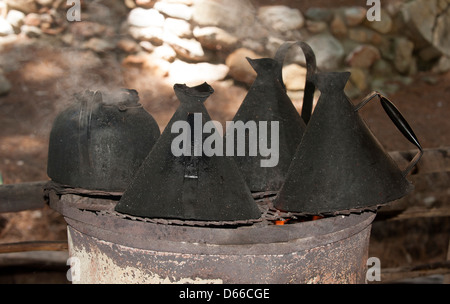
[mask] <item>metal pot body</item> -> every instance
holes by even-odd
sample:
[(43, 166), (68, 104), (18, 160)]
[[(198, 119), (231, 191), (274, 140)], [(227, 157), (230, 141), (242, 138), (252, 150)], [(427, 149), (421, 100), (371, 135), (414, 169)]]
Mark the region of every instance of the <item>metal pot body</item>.
[(91, 94), (85, 94), (78, 103), (68, 108), (57, 116), (52, 128), (49, 141), (48, 164), (47, 172), (49, 177), (55, 182), (77, 188), (116, 191), (124, 191), (134, 174), (150, 151), (160, 134), (159, 127), (151, 115), (135, 100), (129, 103), (115, 104), (104, 103), (100, 97), (95, 97)]

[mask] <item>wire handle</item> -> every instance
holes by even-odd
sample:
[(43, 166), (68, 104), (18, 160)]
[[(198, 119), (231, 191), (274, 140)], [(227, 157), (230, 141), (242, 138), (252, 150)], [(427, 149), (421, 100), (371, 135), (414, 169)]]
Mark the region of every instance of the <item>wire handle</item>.
[(399, 131), (413, 144), (420, 150), (411, 161), (407, 168), (402, 172), (404, 177), (406, 177), (416, 165), (423, 155), (423, 150), (414, 132), (406, 120), (397, 108), (387, 97), (383, 95), (378, 92), (372, 92), (361, 102), (355, 106), (355, 111), (359, 110), (375, 97), (378, 97), (383, 108), (391, 120), (396, 126)]
[[(295, 45), (299, 46), (302, 50), (304, 54), (306, 60), (306, 64), (307, 70), (305, 87), (303, 101), (302, 111), (301, 116), (306, 125), (309, 121), (311, 116), (313, 103), (313, 99), (315, 90), (315, 85), (313, 79), (314, 73), (315, 75), (317, 69), (316, 62), (316, 58), (314, 53), (312, 49), (307, 43), (299, 41), (290, 41), (282, 44), (277, 51), (275, 55), (274, 59), (280, 63), (280, 66), (282, 66), (287, 53), (290, 48)], [(281, 72), (279, 82), (284, 86), (283, 77)]]

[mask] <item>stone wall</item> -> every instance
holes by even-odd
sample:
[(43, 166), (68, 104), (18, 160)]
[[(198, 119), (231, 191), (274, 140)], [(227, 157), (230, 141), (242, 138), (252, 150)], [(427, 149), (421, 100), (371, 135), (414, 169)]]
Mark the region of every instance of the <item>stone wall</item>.
[[(448, 31), (450, 19), (450, 1), (432, 1), (420, 0), (400, 2), (386, 5), (381, 9), (381, 21), (368, 21), (367, 14), (368, 7), (312, 8), (305, 11), (278, 5), (257, 7), (250, 1), (232, 0), (162, 0), (158, 1), (126, 1), (130, 11), (128, 18), (128, 32), (148, 50), (172, 49), (173, 65), (167, 66), (167, 75), (175, 81), (189, 82), (200, 62), (215, 63), (201, 70), (211, 72), (207, 76), (202, 73), (206, 81), (221, 80), (228, 75), (237, 81), (250, 84), (256, 76), (244, 57), (272, 57), (281, 43), (287, 40), (302, 40), (308, 42), (315, 51), (319, 70), (348, 70), (353, 73), (346, 91), (351, 95), (356, 96), (363, 92), (375, 89), (389, 92), (397, 88), (391, 81), (409, 82), (418, 71), (428, 70), (443, 72), (450, 70), (450, 35)], [(303, 56), (298, 49), (287, 59), (284, 74), (288, 90), (301, 90), (305, 73)], [(152, 24), (143, 22), (143, 20), (154, 20)], [(165, 53), (156, 52), (155, 58)]]
[[(2, 0), (0, 4), (0, 36), (24, 35), (31, 38), (50, 36), (58, 37), (64, 44), (76, 47), (87, 48), (99, 53), (119, 50), (124, 53), (123, 64), (141, 65), (171, 82), (197, 83), (204, 81), (212, 82), (230, 78), (239, 83), (249, 85), (256, 75), (244, 57), (272, 57), (282, 42), (289, 40), (300, 40), (308, 42), (315, 51), (319, 70), (347, 70), (353, 72), (346, 92), (353, 97), (371, 90), (379, 90), (389, 93), (397, 88), (393, 81), (408, 82), (418, 71), (447, 72), (450, 67), (450, 0), (427, 0), (397, 1), (384, 5), (381, 11), (381, 21), (368, 22), (367, 13), (368, 7), (310, 8), (304, 12), (287, 6), (258, 6), (256, 1), (244, 0), (128, 0), (113, 2), (108, 1), (93, 10), (92, 4), (82, 0), (81, 13), (81, 22), (68, 22), (66, 18), (67, 6), (66, 1), (28, 0)], [(301, 91), (305, 74), (303, 53), (299, 50), (292, 50), (285, 63), (284, 78), (288, 91)]]

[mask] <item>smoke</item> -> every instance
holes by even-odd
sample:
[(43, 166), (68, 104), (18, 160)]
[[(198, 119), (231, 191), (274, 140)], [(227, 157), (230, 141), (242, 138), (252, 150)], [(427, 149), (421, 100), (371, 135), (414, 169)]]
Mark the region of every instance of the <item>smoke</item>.
[[(122, 71), (120, 54), (115, 49), (116, 43), (122, 38), (121, 29), (122, 23), (126, 18), (128, 10), (122, 1), (93, 0), (81, 4), (81, 22), (73, 22), (67, 21), (67, 31), (62, 36), (65, 46), (56, 46), (54, 51), (56, 52), (54, 60), (65, 72), (55, 80), (54, 89), (58, 99), (55, 105), (55, 110), (60, 111), (72, 103), (74, 94), (81, 93), (86, 90), (99, 91), (113, 97), (122, 93), (121, 89), (125, 87), (125, 82)], [(101, 52), (102, 44), (106, 42), (111, 46)], [(97, 46), (100, 50), (96, 50)]]
[(56, 80), (55, 85), (56, 95), (60, 96), (60, 99), (55, 106), (56, 110), (60, 110), (68, 105), (74, 94), (82, 92), (86, 90), (99, 91), (113, 93), (119, 93), (124, 81), (120, 69), (120, 64), (107, 57), (101, 58), (93, 52), (89, 50), (75, 50), (69, 49), (60, 53), (61, 64), (64, 70), (64, 74)]

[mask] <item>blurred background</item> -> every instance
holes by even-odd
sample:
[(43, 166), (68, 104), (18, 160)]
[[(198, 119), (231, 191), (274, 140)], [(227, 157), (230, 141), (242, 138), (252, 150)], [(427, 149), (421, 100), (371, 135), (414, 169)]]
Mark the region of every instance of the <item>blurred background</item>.
[[(450, 0), (407, 0), (379, 1), (380, 9), (361, 0), (310, 1), (280, 0), (156, 0), (74, 1), (72, 6), (61, 0), (0, 0), (0, 183), (5, 185), (48, 180), (46, 172), (49, 133), (56, 115), (73, 102), (73, 94), (87, 90), (111, 91), (118, 88), (136, 89), (144, 107), (156, 120), (162, 131), (179, 104), (172, 90), (174, 83), (199, 84), (205, 81), (212, 85), (215, 91), (205, 104), (212, 118), (222, 123), (233, 118), (256, 75), (245, 58), (273, 57), (278, 48), (285, 40), (307, 41), (316, 53), (318, 68), (322, 71), (351, 71), (351, 77), (346, 89), (347, 95), (356, 103), (373, 90), (380, 91), (391, 99), (409, 122), (426, 152), (421, 163), (409, 178), (417, 188), (412, 194), (382, 209), (373, 225), (369, 255), (381, 259), (382, 282), (408, 282), (449, 283), (450, 185), (449, 171), (450, 119)], [(53, 252), (21, 252), (0, 254), (0, 282), (15, 283), (37, 283), (44, 282), (67, 283), (66, 270), (67, 251)], [(65, 219), (45, 205), (39, 209), (0, 213), (0, 244), (30, 241), (65, 241), (67, 237)], [(386, 149), (401, 161), (414, 148), (397, 130), (377, 102), (371, 102), (359, 112)], [(292, 48), (284, 63), (283, 76), (289, 95), (300, 112), (306, 72), (302, 50)], [(368, 16), (380, 16), (380, 21), (369, 21)]]

